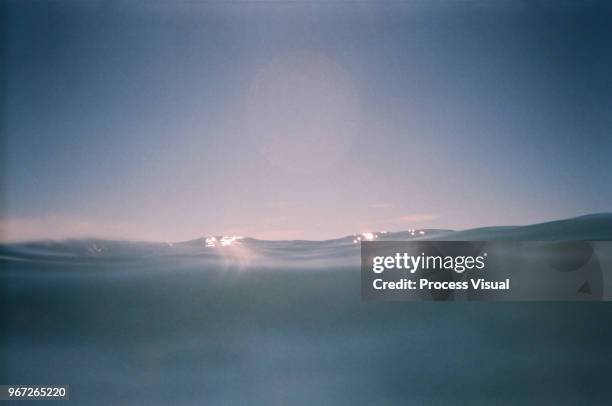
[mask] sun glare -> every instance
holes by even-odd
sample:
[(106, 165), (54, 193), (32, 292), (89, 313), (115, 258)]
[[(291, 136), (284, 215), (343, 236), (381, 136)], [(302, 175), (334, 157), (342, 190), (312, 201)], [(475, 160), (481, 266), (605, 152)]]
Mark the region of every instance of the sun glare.
[(355, 236), (353, 240), (353, 243), (358, 243), (361, 241), (371, 241), (375, 239), (379, 238), (379, 234), (370, 232), (365, 232)]
[(237, 241), (245, 238), (241, 236), (223, 236), (218, 238), (214, 236), (210, 236), (205, 239), (205, 246), (209, 248), (221, 247), (225, 247), (235, 245)]

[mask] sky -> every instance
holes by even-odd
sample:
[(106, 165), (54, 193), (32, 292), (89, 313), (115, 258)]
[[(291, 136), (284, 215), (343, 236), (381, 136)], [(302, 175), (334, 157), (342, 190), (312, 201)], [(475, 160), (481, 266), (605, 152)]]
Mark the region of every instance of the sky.
[(321, 239), (374, 230), (404, 230), (410, 228), (463, 228), (532, 223), (612, 210), (612, 9), (603, 2), (420, 2), (361, 2), (35, 1), (2, 1), (2, 88), (0, 154), (0, 240), (9, 241), (46, 238), (90, 237), (178, 241), (209, 235), (229, 234), (271, 239)]

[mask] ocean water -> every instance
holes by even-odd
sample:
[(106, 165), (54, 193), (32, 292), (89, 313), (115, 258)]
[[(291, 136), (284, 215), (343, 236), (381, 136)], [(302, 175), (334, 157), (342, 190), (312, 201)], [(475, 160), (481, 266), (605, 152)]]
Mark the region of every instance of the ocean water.
[[(527, 303), (457, 302), (364, 303), (360, 299), (359, 244), (352, 237), (318, 242), (240, 239), (227, 246), (206, 247), (206, 238), (177, 244), (86, 240), (5, 245), (0, 248), (0, 329), (0, 384), (71, 384), (71, 403), (99, 405), (211, 404), (216, 405), (273, 404), (366, 404), (371, 405), (436, 404), (610, 404), (612, 397), (609, 372), (612, 355), (612, 302)], [(455, 232), (442, 230), (381, 234), (380, 239), (571, 239), (612, 240), (612, 215), (597, 215), (524, 227), (503, 227)]]

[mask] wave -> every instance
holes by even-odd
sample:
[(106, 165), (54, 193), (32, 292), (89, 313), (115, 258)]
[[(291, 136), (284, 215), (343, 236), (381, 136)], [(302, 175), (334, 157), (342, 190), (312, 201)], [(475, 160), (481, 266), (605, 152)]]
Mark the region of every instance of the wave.
[(263, 240), (248, 237), (210, 236), (176, 243), (162, 242), (147, 242), (93, 239), (72, 239), (61, 241), (37, 241), (0, 245), (0, 262), (40, 262), (50, 264), (55, 263), (64, 265), (103, 264), (110, 265), (143, 264), (171, 262), (175, 266), (182, 263), (186, 266), (212, 264), (243, 268), (271, 267), (290, 268), (306, 268), (352, 266), (359, 263), (360, 241), (374, 240), (380, 241), (436, 240), (475, 241), (510, 240), (591, 240), (595, 241), (612, 240), (612, 213), (601, 213), (523, 226), (498, 226), (455, 231), (444, 229), (413, 229), (397, 232), (373, 232), (320, 241), (292, 240), (279, 241)]

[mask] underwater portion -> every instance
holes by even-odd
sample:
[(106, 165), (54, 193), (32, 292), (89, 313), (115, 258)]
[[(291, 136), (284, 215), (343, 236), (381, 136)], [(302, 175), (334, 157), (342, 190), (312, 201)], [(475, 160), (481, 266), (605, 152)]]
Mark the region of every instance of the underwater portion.
[[(464, 302), (366, 303), (360, 297), (359, 257), (361, 240), (597, 240), (612, 240), (612, 215), (601, 214), (529, 226), (488, 228), (463, 231), (439, 230), (411, 230), (404, 232), (369, 232), (327, 241), (266, 241), (234, 236), (218, 236), (177, 243), (159, 243), (92, 240), (47, 241), (3, 245), (0, 252), (0, 308), (0, 381), (7, 383), (69, 384), (74, 404), (379, 404), (453, 404), (460, 398), (464, 404), (604, 404), (612, 395), (608, 379), (612, 327), (609, 320), (612, 302), (527, 303)], [(610, 252), (600, 258), (603, 270), (610, 270)], [(609, 284), (609, 276), (604, 272), (604, 284)]]

